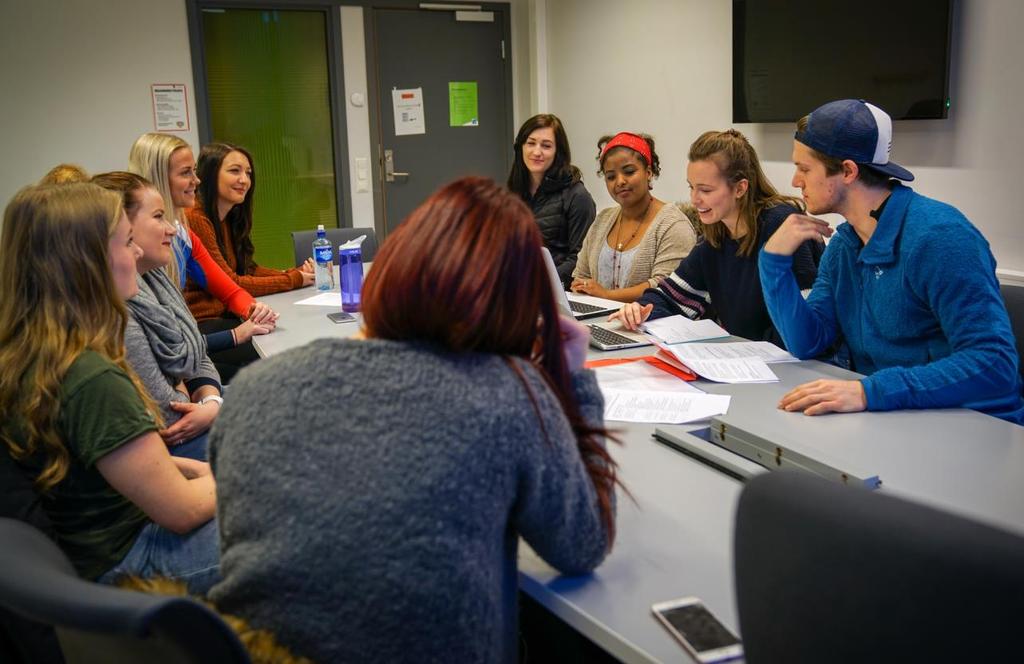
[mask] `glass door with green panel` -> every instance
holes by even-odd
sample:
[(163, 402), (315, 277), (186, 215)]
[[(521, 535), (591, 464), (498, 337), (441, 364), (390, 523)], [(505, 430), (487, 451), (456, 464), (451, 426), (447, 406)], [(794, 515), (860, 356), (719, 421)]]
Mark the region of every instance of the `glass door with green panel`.
[(338, 66), (332, 62), (333, 40), (330, 8), (304, 10), (235, 8), (199, 3), (197, 17), (201, 36), (199, 53), (204, 83), (197, 80), (206, 113), (207, 127), (200, 126), (204, 141), (237, 144), (252, 152), (256, 179), (252, 236), (258, 264), (285, 269), (293, 265), (292, 231), (339, 226), (340, 197), (344, 195), (343, 160), (338, 158), (341, 119), (334, 117), (332, 99), (332, 82)]

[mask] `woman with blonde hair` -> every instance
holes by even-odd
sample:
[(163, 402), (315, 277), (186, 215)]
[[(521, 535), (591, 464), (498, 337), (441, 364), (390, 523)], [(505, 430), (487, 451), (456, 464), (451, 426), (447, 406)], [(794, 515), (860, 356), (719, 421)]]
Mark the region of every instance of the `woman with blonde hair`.
[[(687, 174), (691, 200), (703, 225), (702, 239), (670, 276), (612, 315), (630, 329), (637, 329), (645, 319), (681, 314), (693, 319), (714, 318), (731, 334), (754, 340), (768, 340), (782, 346), (782, 341), (774, 327), (765, 306), (757, 266), (757, 255), (763, 245), (789, 214), (802, 211), (802, 203), (794, 198), (780, 195), (764, 174), (755, 150), (739, 131), (705, 131), (689, 148)], [(802, 288), (811, 288), (817, 273), (817, 262), (823, 250), (808, 241), (794, 256), (793, 270)]]
[[(177, 232), (173, 240), (174, 258), (165, 269), (181, 290), (189, 283), (214, 295), (236, 317), (228, 326), (204, 324), (200, 326), (202, 333), (208, 334), (236, 327), (242, 319), (250, 319), (258, 325), (274, 327), (277, 316), (269, 307), (257, 301), (221, 269), (199, 238), (188, 226), (186, 212), (195, 205), (197, 188), (200, 182), (196, 174), (196, 163), (191, 147), (179, 137), (160, 133), (146, 133), (137, 139), (130, 150), (128, 171), (148, 179), (163, 197), (164, 208), (175, 223)], [(251, 341), (247, 341), (237, 347), (210, 354), (226, 384), (239, 367), (259, 359)]]
[(634, 300), (649, 287), (656, 286), (660, 278), (669, 274), (694, 245), (695, 237), (692, 228), (676, 205), (667, 204), (652, 195), (653, 181), (660, 173), (660, 161), (654, 147), (654, 139), (648, 135), (621, 132), (613, 136), (604, 136), (598, 142), (600, 172), (609, 193), (619, 205), (600, 211), (583, 241), (570, 290), (597, 297), (627, 302)]
[[(172, 458), (157, 432), (161, 423), (158, 411), (124, 357), (124, 334), (127, 317), (124, 301), (136, 293), (136, 261), (141, 253), (133, 242), (131, 226), (117, 196), (89, 183), (24, 188), (7, 205), (0, 243), (0, 377), (0, 438), (6, 451), (34, 481), (59, 543), (82, 577), (110, 582), (122, 574), (160, 575), (183, 579), (196, 591), (203, 591), (218, 578), (214, 482), (207, 463)], [(53, 269), (53, 255), (61, 255), (60, 270)]]

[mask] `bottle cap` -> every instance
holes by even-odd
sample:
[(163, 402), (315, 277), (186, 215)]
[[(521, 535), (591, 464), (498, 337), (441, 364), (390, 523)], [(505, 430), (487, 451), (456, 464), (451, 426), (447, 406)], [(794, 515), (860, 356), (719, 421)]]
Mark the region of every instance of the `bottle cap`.
[(324, 231), (325, 229), (323, 224), (318, 224), (317, 229), (317, 231)]
[(363, 242), (367, 236), (364, 234), (345, 243), (339, 246), (339, 250), (343, 249), (356, 248), (360, 247)]

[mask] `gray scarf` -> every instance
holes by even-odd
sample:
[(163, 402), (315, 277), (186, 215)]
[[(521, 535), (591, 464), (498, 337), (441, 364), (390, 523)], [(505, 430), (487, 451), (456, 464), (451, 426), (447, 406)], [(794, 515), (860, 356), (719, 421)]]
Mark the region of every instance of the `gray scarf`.
[(126, 302), (130, 313), (145, 333), (154, 356), (164, 374), (173, 378), (195, 375), (198, 371), (202, 360), (207, 354), (206, 343), (180, 291), (168, 276), (163, 268), (157, 268), (137, 277), (140, 292)]

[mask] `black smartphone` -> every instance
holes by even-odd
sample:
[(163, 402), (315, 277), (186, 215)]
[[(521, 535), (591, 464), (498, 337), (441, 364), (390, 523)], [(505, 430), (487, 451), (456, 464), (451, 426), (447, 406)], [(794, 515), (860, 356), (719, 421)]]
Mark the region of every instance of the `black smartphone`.
[(336, 324), (357, 321), (356, 317), (352, 314), (342, 311), (340, 312), (335, 312), (327, 314), (327, 317)]

